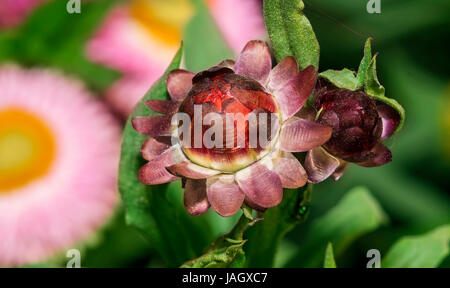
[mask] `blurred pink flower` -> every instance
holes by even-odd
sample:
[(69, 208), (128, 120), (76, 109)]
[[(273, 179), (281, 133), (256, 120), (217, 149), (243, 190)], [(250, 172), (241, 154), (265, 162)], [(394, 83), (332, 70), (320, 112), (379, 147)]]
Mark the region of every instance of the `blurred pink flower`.
[(26, 70), (13, 66), (2, 66), (0, 70), (0, 160), (0, 266), (12, 266), (41, 261), (64, 249), (68, 248), (89, 236), (111, 216), (118, 199), (116, 182), (120, 141), (120, 131), (117, 121), (108, 111), (106, 106), (93, 98), (81, 83), (49, 70)]
[[(131, 112), (134, 106), (150, 87), (154, 81), (160, 77), (168, 65), (179, 46), (185, 25), (194, 13), (194, 9), (188, 0), (136, 0), (126, 5), (119, 5), (111, 12), (88, 45), (87, 50), (88, 57), (92, 60), (118, 70), (123, 73), (123, 77), (106, 92), (106, 98), (115, 110), (125, 117)], [(265, 37), (264, 23), (262, 17), (262, 6), (260, 0), (208, 0), (207, 3), (216, 22), (226, 41), (237, 55), (249, 39), (260, 39)], [(240, 9), (235, 9), (237, 4)]]
[(19, 24), (29, 13), (35, 9), (38, 5), (47, 0), (0, 0), (0, 28), (11, 27)]

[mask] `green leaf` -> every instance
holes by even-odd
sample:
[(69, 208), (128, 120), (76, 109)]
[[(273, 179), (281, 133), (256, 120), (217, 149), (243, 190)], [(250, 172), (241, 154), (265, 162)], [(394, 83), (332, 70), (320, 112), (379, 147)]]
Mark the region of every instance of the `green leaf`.
[(206, 250), (204, 254), (199, 257), (189, 261), (182, 265), (181, 268), (242, 268), (246, 259), (243, 249), (243, 245), (248, 241), (243, 239), (243, 237), (245, 230), (259, 220), (251, 217), (244, 211), (248, 209), (245, 205), (243, 208), (244, 212), (232, 230), (228, 233), (220, 237), (210, 245), (210, 247)]
[(219, 63), (226, 58), (233, 58), (233, 54), (232, 52), (225, 42), (214, 22), (203, 0), (191, 0), (195, 7), (195, 14), (186, 26), (184, 33), (184, 42), (185, 64), (188, 69), (196, 72), (207, 69), (210, 67)]
[(76, 75), (81, 78), (93, 88), (97, 90), (103, 90), (116, 80), (119, 74), (114, 71), (88, 61), (85, 56), (85, 47), (86, 43), (105, 15), (117, 1), (103, 0), (82, 3), (82, 14), (69, 14), (66, 10), (66, 1), (54, 0), (39, 6), (31, 16), (18, 28), (4, 31), (0, 33), (0, 61), (14, 61), (24, 65), (34, 65), (55, 67), (61, 69), (67, 73)]
[(358, 187), (347, 192), (337, 205), (326, 214), (320, 218), (313, 221), (307, 238), (291, 261), (288, 262), (287, 266), (292, 267), (319, 267), (323, 261), (323, 257), (327, 243), (332, 242), (334, 246), (336, 255), (341, 253), (354, 241), (358, 238), (376, 229), (387, 222), (387, 217), (383, 210), (367, 189), (363, 187)]
[(438, 227), (434, 230), (423, 235), (415, 236), (406, 236), (397, 241), (389, 251), (384, 259), (383, 257), (382, 266), (386, 268), (433, 268), (438, 267), (441, 262), (450, 254), (450, 225), (446, 225)]
[(333, 250), (333, 246), (331, 242), (329, 242), (326, 249), (325, 253), (324, 264), (323, 268), (336, 268), (336, 264), (335, 262)]
[(358, 88), (362, 87), (365, 83), (366, 76), (370, 63), (372, 59), (371, 44), (372, 38), (368, 38), (366, 41), (364, 48), (364, 55), (362, 60), (361, 60), (357, 75), (358, 84), (357, 87)]
[(276, 59), (280, 61), (287, 56), (294, 56), (302, 69), (312, 64), (318, 71), (320, 48), (312, 27), (309, 21), (303, 12), (304, 4), (302, 0), (264, 0), (264, 16), (267, 29), (273, 48)]
[(346, 89), (353, 91), (357, 90), (358, 88), (358, 80), (355, 76), (354, 72), (346, 68), (343, 68), (345, 69), (339, 71), (333, 70), (327, 70), (318, 74), (322, 77), (326, 79), (336, 86), (336, 87)]
[(131, 123), (131, 119), (136, 116), (146, 116), (150, 114), (149, 109), (143, 104), (150, 99), (166, 99), (168, 95), (165, 84), (166, 77), (170, 71), (179, 67), (182, 55), (182, 48), (180, 48), (166, 72), (152, 87), (139, 103), (128, 120), (124, 129), (119, 174), (119, 187), (126, 210), (126, 223), (140, 229), (170, 266), (176, 267), (187, 260), (196, 256), (212, 239), (208, 233), (210, 228), (201, 222), (202, 218), (192, 218), (184, 210), (181, 199), (181, 187), (179, 181), (163, 185), (149, 186), (142, 184), (138, 178), (138, 170), (145, 162), (140, 154), (140, 147), (147, 137), (134, 130)]
[(380, 83), (377, 76), (376, 67), (376, 59), (377, 55), (375, 55), (371, 61), (368, 68), (366, 75), (365, 82), (365, 92), (369, 95), (377, 100), (382, 102), (390, 106), (398, 112), (400, 116), (400, 122), (394, 134), (399, 131), (403, 125), (405, 117), (405, 113), (404, 109), (396, 100), (389, 98), (385, 96), (385, 89)]
[(299, 189), (291, 190), (284, 190), (284, 194), (282, 202), (278, 206), (268, 209), (263, 215), (263, 220), (257, 223), (252, 227), (248, 229), (247, 236), (249, 240), (245, 250), (247, 257), (247, 261), (246, 266), (251, 267), (272, 267), (277, 250), (280, 243), (285, 234), (291, 230), (299, 223), (304, 220), (308, 212), (309, 204), (311, 200), (312, 186), (310, 184)]

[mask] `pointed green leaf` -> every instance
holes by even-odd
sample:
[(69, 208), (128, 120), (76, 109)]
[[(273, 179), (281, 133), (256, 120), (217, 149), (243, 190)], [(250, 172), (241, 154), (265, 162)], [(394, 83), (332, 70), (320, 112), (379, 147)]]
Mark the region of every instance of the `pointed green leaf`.
[(318, 71), (320, 47), (312, 27), (309, 21), (303, 12), (304, 4), (302, 0), (264, 0), (264, 16), (267, 29), (273, 48), (276, 59), (280, 61), (287, 56), (294, 56), (302, 69), (312, 64)]
[(362, 60), (361, 60), (357, 75), (358, 84), (357, 87), (358, 88), (362, 87), (365, 83), (366, 76), (370, 63), (372, 59), (371, 44), (372, 38), (368, 38), (366, 41), (364, 49), (364, 55)]
[(249, 241), (245, 248), (247, 259), (247, 267), (272, 267), (275, 255), (282, 238), (299, 223), (304, 220), (308, 212), (311, 195), (313, 186), (310, 184), (299, 189), (285, 189), (282, 202), (277, 206), (266, 210), (263, 215), (263, 220), (248, 229), (247, 236)]
[(151, 88), (137, 106), (127, 122), (123, 134), (121, 157), (119, 173), (119, 187), (126, 210), (126, 223), (139, 228), (170, 266), (177, 266), (185, 261), (194, 257), (212, 240), (208, 233), (210, 228), (205, 226), (201, 218), (194, 218), (187, 215), (182, 205), (180, 183), (175, 181), (170, 184), (151, 186), (143, 185), (138, 178), (138, 170), (145, 162), (140, 154), (140, 149), (143, 142), (147, 137), (134, 130), (131, 124), (131, 119), (136, 116), (146, 116), (150, 114), (150, 110), (143, 103), (151, 99), (166, 99), (168, 95), (165, 84), (166, 77), (170, 71), (179, 67), (181, 62), (182, 48), (180, 48), (166, 72)]
[(450, 225), (445, 225), (423, 235), (415, 236), (407, 236), (402, 238), (396, 242), (382, 261), (382, 266), (388, 268), (433, 268), (438, 267), (441, 262), (450, 254)]
[(382, 102), (392, 107), (399, 113), (400, 117), (400, 122), (395, 132), (394, 133), (400, 130), (404, 122), (405, 117), (405, 113), (404, 109), (395, 99), (389, 98), (385, 96), (385, 89), (380, 83), (377, 76), (376, 65), (376, 59), (377, 55), (375, 55), (371, 61), (368, 68), (366, 75), (365, 82), (365, 92), (369, 95), (377, 100)]
[(336, 268), (336, 265), (334, 257), (333, 248), (332, 244), (333, 243), (329, 242), (326, 249), (325, 253), (324, 264), (323, 268)]
[(328, 213), (313, 222), (305, 242), (299, 244), (300, 249), (286, 265), (290, 267), (319, 267), (323, 261), (323, 257), (327, 243), (332, 242), (334, 246), (334, 250), (337, 256), (341, 253), (354, 241), (363, 235), (375, 230), (387, 222), (387, 217), (375, 198), (370, 193), (365, 187), (356, 187), (345, 194), (335, 207), (331, 209)]
[(346, 68), (343, 68), (345, 69), (339, 71), (335, 70), (327, 70), (323, 72), (322, 71), (319, 75), (324, 78), (331, 82), (332, 84), (339, 88), (347, 89), (353, 91), (357, 90), (358, 88), (358, 81), (356, 77), (354, 72)]

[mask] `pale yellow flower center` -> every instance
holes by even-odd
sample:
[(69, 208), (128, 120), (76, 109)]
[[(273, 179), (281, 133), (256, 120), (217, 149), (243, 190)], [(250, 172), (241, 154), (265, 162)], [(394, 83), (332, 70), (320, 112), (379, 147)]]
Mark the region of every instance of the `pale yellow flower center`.
[(155, 37), (165, 44), (170, 45), (178, 45), (182, 39), (182, 33), (187, 22), (191, 17), (194, 10), (189, 0), (134, 0), (130, 7), (132, 17), (145, 27), (151, 36)]
[(10, 193), (15, 189), (27, 184), (36, 179), (41, 177), (47, 173), (55, 157), (55, 142), (53, 134), (45, 123), (35, 115), (21, 109), (16, 108), (0, 109), (0, 194)]

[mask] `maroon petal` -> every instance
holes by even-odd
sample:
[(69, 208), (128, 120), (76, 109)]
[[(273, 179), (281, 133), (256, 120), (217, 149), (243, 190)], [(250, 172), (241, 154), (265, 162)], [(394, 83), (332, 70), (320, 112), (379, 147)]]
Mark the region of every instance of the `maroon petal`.
[(166, 144), (162, 143), (153, 138), (148, 138), (143, 144), (141, 148), (141, 153), (144, 159), (150, 161), (162, 154), (162, 153), (170, 147)]
[(246, 196), (256, 204), (265, 208), (276, 206), (281, 202), (283, 196), (283, 192), (281, 180), (277, 173), (269, 169), (265, 166), (259, 163), (256, 163), (236, 173), (236, 181), (238, 182), (239, 186)]
[(230, 216), (235, 214), (240, 208), (244, 200), (245, 196), (237, 184), (236, 184), (232, 175), (223, 175), (219, 176), (208, 178), (206, 182), (207, 186), (207, 194), (208, 200), (215, 211), (219, 214), (223, 216)]
[(315, 121), (315, 120), (317, 113), (316, 109), (310, 106), (306, 107), (302, 107), (300, 110), (300, 111), (295, 114), (296, 117), (311, 121)]
[(283, 188), (288, 188), (292, 189), (304, 186), (306, 183), (308, 178), (306, 172), (303, 167), (300, 163), (291, 153), (286, 152), (282, 152), (278, 159), (275, 160), (274, 169), (273, 169), (279, 176), (281, 180)]
[(150, 161), (139, 169), (138, 177), (141, 182), (148, 185), (153, 185), (171, 182), (179, 178), (171, 173), (165, 168), (179, 163), (186, 159), (182, 152), (180, 147), (177, 145), (171, 147), (165, 151), (160, 155)]
[(314, 122), (302, 119), (295, 117), (291, 119), (283, 125), (280, 137), (280, 147), (283, 151), (292, 152), (300, 152), (307, 151), (313, 148), (321, 145), (328, 141), (331, 136), (332, 132), (331, 128)]
[(145, 105), (154, 111), (157, 112), (164, 114), (172, 114), (176, 112), (180, 103), (168, 100), (150, 100), (146, 102), (145, 101)]
[(274, 92), (275, 96), (277, 100), (284, 117), (283, 119), (286, 120), (298, 112), (307, 100), (309, 96), (312, 92), (316, 81), (317, 75), (313, 66), (308, 66), (303, 70), (296, 75), (290, 78), (281, 88)]
[(214, 176), (220, 173), (219, 171), (203, 167), (193, 163), (189, 161), (185, 161), (183, 162), (170, 167), (169, 169), (173, 174), (183, 176), (187, 178), (196, 179), (205, 179), (209, 177)]
[(344, 173), (347, 168), (349, 163), (345, 161), (341, 160), (340, 159), (340, 164), (337, 169), (332, 173), (334, 174), (331, 175), (334, 180), (334, 181), (338, 181)]
[(230, 59), (227, 59), (223, 61), (218, 64), (218, 66), (222, 67), (231, 68), (229, 69), (234, 69), (235, 63), (235, 61)]
[(382, 120), (383, 127), (382, 132), (381, 139), (383, 140), (388, 138), (394, 133), (398, 126), (400, 122), (401, 118), (400, 114), (394, 109), (390, 106), (385, 104), (378, 104), (377, 107), (378, 113)]
[(312, 183), (316, 183), (324, 181), (327, 178), (337, 169), (340, 163), (338, 159), (334, 157), (327, 152), (321, 147), (312, 149), (308, 152), (305, 161), (304, 166), (307, 172), (308, 176), (308, 182)]
[(269, 49), (266, 43), (262, 41), (256, 40), (248, 42), (242, 51), (234, 67), (235, 73), (241, 75), (246, 76), (258, 81), (264, 85), (268, 78), (270, 71), (272, 67), (271, 57)]
[(366, 167), (374, 167), (383, 165), (388, 163), (392, 161), (392, 155), (390, 150), (382, 144), (378, 143), (370, 152), (370, 154), (372, 154), (369, 159), (363, 162), (356, 163), (358, 164), (358, 165)]
[(195, 74), (189, 71), (181, 69), (177, 69), (170, 72), (167, 78), (166, 83), (168, 92), (171, 97), (173, 101), (181, 101), (185, 98), (192, 87), (192, 80)]
[(140, 133), (155, 136), (170, 136), (170, 130), (172, 117), (170, 116), (165, 116), (143, 117), (136, 117), (132, 119), (132, 124), (135, 130)]
[(188, 213), (192, 215), (199, 215), (205, 213), (209, 209), (210, 205), (207, 198), (206, 189), (206, 180), (200, 180), (186, 179), (184, 190), (184, 205)]
[(272, 69), (269, 75), (269, 79), (268, 88), (272, 91), (278, 90), (280, 88), (299, 72), (298, 69), (298, 65), (296, 59), (291, 56), (286, 57)]

